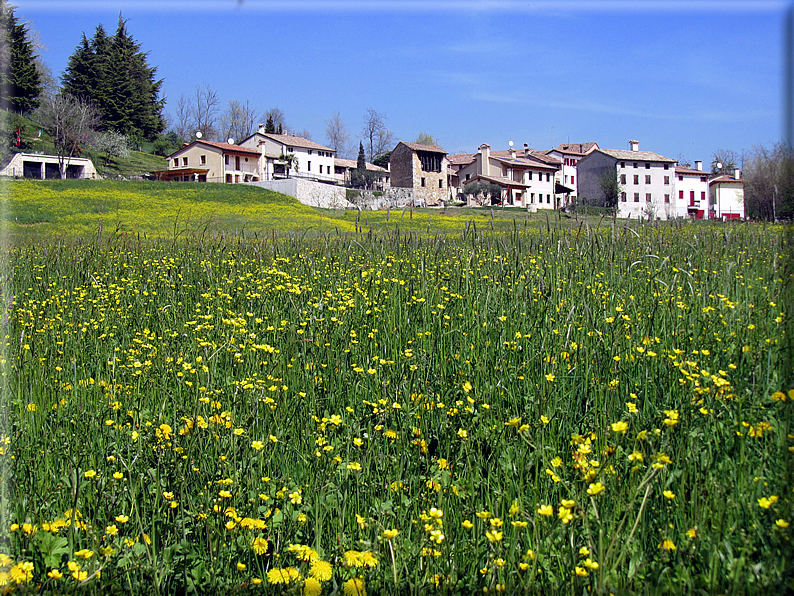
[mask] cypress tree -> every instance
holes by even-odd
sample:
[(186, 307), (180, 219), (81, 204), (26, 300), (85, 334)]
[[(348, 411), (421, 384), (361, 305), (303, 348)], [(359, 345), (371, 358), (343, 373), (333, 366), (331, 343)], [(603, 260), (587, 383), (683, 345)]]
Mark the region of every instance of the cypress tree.
[(266, 122), (265, 129), (265, 133), (275, 134), (276, 132), (275, 125), (273, 119), (271, 115), (269, 115)]
[(38, 99), (42, 91), (41, 77), (34, 60), (33, 44), (28, 40), (28, 27), (19, 23), (14, 11), (14, 7), (8, 5), (6, 0), (0, 0), (0, 102), (3, 108), (21, 112), (29, 112), (38, 107)]

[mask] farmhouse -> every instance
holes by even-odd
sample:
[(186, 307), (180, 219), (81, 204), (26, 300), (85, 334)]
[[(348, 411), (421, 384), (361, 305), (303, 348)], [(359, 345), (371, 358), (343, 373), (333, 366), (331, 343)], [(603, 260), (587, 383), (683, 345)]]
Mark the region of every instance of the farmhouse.
[(153, 172), (161, 181), (188, 181), (237, 183), (258, 181), (261, 176), (260, 162), (261, 152), (257, 149), (252, 149), (233, 144), (201, 140), (199, 139), (185, 145), (179, 150), (168, 156), (168, 170)]
[[(331, 183), (336, 182), (334, 164), (335, 150), (301, 137), (280, 134), (266, 133), (264, 125), (260, 124), (257, 132), (240, 142), (239, 146), (260, 151), (263, 157), (261, 165), (261, 179), (266, 180), (271, 180), (279, 178), (296, 177)], [(289, 161), (281, 159), (281, 156), (290, 157)]]
[(709, 181), (709, 204), (708, 219), (744, 219), (744, 181), (741, 177), (740, 169), (734, 169), (734, 176), (726, 175), (719, 176)]
[(447, 178), (448, 174), (448, 161), (446, 157), (447, 153), (440, 147), (433, 145), (425, 145), (400, 141), (392, 152), (389, 160), (391, 176), (391, 187), (414, 188), (414, 200), (422, 201), (427, 205), (437, 205), (450, 198)]
[(630, 150), (618, 150), (596, 149), (579, 160), (577, 167), (579, 179), (578, 184), (579, 198), (601, 201), (604, 195), (599, 182), (604, 175), (616, 176), (621, 187), (621, 192), (618, 204), (618, 216), (623, 217), (637, 217), (669, 219), (676, 217), (676, 206), (670, 201), (675, 192), (675, 160), (647, 151), (639, 151), (639, 141), (630, 140)]
[(703, 219), (707, 209), (708, 174), (702, 170), (702, 161), (695, 161), (695, 168), (680, 166), (675, 168), (677, 198), (676, 203), (676, 216), (681, 217), (688, 217), (696, 219)]

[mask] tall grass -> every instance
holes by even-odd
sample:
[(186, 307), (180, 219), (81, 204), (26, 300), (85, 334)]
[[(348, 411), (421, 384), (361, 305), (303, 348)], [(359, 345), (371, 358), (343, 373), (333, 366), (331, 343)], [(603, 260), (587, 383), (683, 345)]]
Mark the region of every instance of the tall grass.
[(502, 234), (468, 228), (449, 235), (370, 234), (293, 237), (145, 241), (117, 236), (78, 245), (61, 243), (9, 249), (4, 388), (3, 474), (5, 497), (0, 527), (6, 534), (1, 581), (49, 592), (152, 593), (252, 591), (322, 593), (527, 592), (664, 592), (747, 593), (792, 589), (793, 396), (788, 305), (792, 276), (788, 240), (780, 227), (619, 226), (525, 229)]

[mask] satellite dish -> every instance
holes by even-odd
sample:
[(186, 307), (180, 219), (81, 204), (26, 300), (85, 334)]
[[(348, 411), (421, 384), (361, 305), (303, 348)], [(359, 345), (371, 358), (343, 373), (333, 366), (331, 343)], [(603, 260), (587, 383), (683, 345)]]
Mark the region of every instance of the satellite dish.
[(227, 140), (227, 143), (231, 145), (233, 145), (235, 143), (235, 139), (233, 137), (229, 137)]
[(513, 147), (514, 144), (512, 140), (509, 141), (509, 146), (512, 147)]
[(199, 139), (203, 136), (202, 135), (201, 131), (196, 131), (195, 135), (197, 139)]

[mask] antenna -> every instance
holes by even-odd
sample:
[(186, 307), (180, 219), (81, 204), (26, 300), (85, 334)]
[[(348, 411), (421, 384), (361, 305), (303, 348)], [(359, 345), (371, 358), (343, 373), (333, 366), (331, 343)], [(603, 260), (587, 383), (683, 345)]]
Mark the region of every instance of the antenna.
[(202, 137), (202, 132), (200, 131), (196, 131), (195, 135), (197, 139), (201, 139)]
[(509, 144), (509, 147), (513, 147), (514, 144), (512, 140), (510, 140), (508, 144)]
[(235, 143), (235, 139), (233, 137), (229, 137), (227, 140), (227, 143), (231, 145), (233, 145)]

